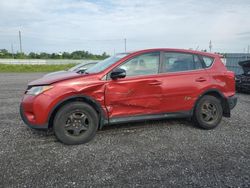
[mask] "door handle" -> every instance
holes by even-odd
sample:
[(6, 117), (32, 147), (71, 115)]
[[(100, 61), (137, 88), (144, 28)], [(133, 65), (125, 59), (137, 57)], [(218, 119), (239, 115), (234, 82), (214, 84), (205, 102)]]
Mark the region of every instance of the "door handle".
[(195, 81), (198, 82), (202, 82), (206, 81), (206, 78), (202, 77), (197, 78)]
[(150, 82), (149, 85), (161, 85), (163, 83), (160, 81), (152, 81), (154, 82)]

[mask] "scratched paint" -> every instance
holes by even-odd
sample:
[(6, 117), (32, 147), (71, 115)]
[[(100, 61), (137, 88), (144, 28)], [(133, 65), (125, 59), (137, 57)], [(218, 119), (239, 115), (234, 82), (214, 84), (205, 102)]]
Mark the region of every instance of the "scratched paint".
[(149, 85), (156, 80), (151, 78), (145, 79), (134, 79), (132, 78), (128, 80), (122, 80), (110, 81), (106, 86), (105, 104), (109, 110), (109, 117), (120, 116), (124, 116), (134, 114), (140, 114), (157, 113), (159, 110), (159, 106), (161, 102), (162, 90), (161, 86), (157, 85)]

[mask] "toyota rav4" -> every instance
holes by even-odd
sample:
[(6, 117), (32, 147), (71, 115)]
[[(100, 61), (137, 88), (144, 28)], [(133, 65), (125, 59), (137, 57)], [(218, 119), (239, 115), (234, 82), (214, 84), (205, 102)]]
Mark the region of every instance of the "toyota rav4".
[(204, 129), (211, 129), (216, 127), (220, 123), (223, 116), (230, 117), (230, 111), (236, 105), (237, 99), (235, 96), (235, 82), (234, 73), (227, 70), (220, 58), (221, 55), (190, 50), (172, 49), (150, 49), (127, 53), (120, 53), (101, 61), (92, 67), (86, 70), (85, 74), (80, 74), (73, 72), (67, 72), (63, 74), (45, 77), (34, 81), (29, 84), (22, 100), (20, 107), (20, 111), (22, 119), (30, 128), (43, 129), (53, 128), (56, 137), (62, 142), (66, 144), (79, 144), (89, 142), (95, 135), (97, 130), (102, 128), (105, 125), (168, 118), (189, 118), (193, 120), (194, 124)]

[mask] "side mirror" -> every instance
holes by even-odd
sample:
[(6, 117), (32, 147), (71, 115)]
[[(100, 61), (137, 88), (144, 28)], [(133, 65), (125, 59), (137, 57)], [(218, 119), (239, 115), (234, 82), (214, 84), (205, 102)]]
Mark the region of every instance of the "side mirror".
[(126, 77), (126, 70), (119, 68), (117, 68), (113, 70), (110, 75), (111, 79), (115, 79), (122, 78)]

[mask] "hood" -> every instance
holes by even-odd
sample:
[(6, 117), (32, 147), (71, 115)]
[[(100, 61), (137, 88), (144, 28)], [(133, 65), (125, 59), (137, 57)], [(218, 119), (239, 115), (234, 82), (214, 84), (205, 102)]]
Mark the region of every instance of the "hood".
[(33, 81), (28, 84), (29, 86), (40, 85), (47, 85), (57, 82), (70, 79), (82, 77), (86, 77), (90, 75), (86, 74), (80, 74), (73, 72), (65, 72), (63, 73), (57, 74), (43, 77), (39, 79)]
[(245, 60), (247, 61), (242, 61), (238, 63), (242, 68), (244, 72), (245, 75), (250, 75), (250, 60)]

